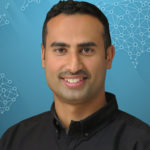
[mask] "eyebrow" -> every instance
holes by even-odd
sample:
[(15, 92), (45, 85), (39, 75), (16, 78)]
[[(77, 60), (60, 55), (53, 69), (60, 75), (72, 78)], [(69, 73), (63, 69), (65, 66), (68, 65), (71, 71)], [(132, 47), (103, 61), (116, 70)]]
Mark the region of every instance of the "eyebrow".
[[(70, 45), (66, 43), (62, 42), (54, 42), (49, 46), (54, 47), (70, 47)], [(85, 47), (96, 46), (98, 45), (94, 42), (85, 42), (77, 44), (77, 47)]]
[(80, 47), (84, 47), (97, 46), (95, 42), (83, 42), (85, 43), (80, 43), (76, 46)]
[(70, 45), (62, 42), (54, 42), (49, 46), (54, 47), (58, 47), (56, 46), (60, 47), (58, 46), (63, 47), (70, 47)]

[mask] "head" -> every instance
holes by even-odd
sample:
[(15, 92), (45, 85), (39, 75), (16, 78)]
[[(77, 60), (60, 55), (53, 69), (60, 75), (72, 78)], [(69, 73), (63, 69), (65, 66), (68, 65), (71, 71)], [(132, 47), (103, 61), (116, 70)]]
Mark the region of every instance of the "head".
[(43, 27), (42, 36), (42, 43), (45, 48), (46, 44), (47, 28), (47, 23), (53, 18), (59, 15), (60, 14), (65, 14), (69, 15), (78, 14), (87, 14), (96, 17), (103, 25), (104, 31), (103, 35), (104, 41), (105, 51), (111, 44), (111, 38), (109, 29), (109, 25), (108, 21), (106, 17), (100, 9), (99, 9), (94, 5), (90, 3), (86, 2), (82, 2), (70, 0), (66, 1), (61, 1), (57, 4), (52, 7), (47, 14)]
[(45, 68), (46, 79), (49, 86), (53, 92), (55, 100), (58, 99), (65, 103), (76, 104), (88, 102), (99, 97), (104, 91), (104, 86), (106, 70), (111, 68), (111, 65), (114, 54), (114, 49), (111, 42), (109, 31), (109, 25), (107, 19), (101, 11), (95, 6), (89, 3), (85, 2), (80, 2), (74, 1), (68, 0), (70, 1), (62, 1), (55, 5), (48, 13), (43, 27), (43, 31), (42, 56), (42, 67)]

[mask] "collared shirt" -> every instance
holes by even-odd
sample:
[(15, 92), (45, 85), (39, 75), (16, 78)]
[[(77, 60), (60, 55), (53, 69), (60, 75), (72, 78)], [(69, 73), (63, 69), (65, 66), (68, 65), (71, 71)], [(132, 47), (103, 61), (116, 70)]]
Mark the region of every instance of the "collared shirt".
[(0, 140), (0, 150), (150, 150), (150, 126), (144, 123), (138, 119), (118, 109), (116, 99), (114, 95), (109, 93), (106, 93), (107, 104), (102, 108), (90, 116), (80, 121), (71, 121), (71, 123), (68, 132), (66, 131), (57, 117), (55, 110), (54, 103), (52, 106), (51, 111), (46, 112), (20, 122), (7, 130)]

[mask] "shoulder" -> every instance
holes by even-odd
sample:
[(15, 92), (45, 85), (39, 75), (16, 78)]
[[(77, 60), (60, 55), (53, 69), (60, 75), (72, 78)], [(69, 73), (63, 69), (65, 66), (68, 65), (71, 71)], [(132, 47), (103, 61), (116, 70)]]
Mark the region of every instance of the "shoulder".
[(14, 130), (18, 130), (22, 128), (25, 129), (31, 128), (38, 125), (41, 125), (45, 122), (49, 120), (50, 120), (50, 115), (51, 117), (50, 112), (51, 111), (47, 111), (47, 112), (42, 113), (26, 119), (21, 121), (18, 123), (9, 128), (6, 132), (6, 133), (11, 131)]
[(117, 118), (115, 122), (116, 125), (120, 131), (119, 133), (122, 133), (125, 138), (125, 139), (137, 141), (149, 141), (150, 144), (150, 126), (141, 120), (137, 118), (136, 117), (129, 114), (120, 110), (119, 110), (117, 114)]
[(117, 119), (121, 122), (122, 122), (127, 126), (131, 128), (133, 128), (139, 130), (144, 130), (142, 129), (150, 131), (150, 126), (141, 120), (134, 116), (123, 111), (119, 110), (117, 115), (118, 115)]
[(32, 135), (35, 135), (40, 132), (43, 128), (47, 128), (50, 127), (51, 114), (50, 111), (48, 111), (32, 117), (24, 120), (14, 125), (7, 130), (3, 135), (0, 140), (0, 150), (3, 144), (4, 145), (10, 145), (10, 143), (17, 143), (17, 141), (18, 141), (24, 138), (24, 137), (28, 137), (32, 132)]

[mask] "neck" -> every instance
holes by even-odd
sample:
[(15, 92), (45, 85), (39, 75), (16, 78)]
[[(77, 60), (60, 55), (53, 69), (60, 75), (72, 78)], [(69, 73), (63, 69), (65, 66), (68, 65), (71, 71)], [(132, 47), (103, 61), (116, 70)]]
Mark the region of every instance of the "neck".
[(66, 129), (69, 129), (70, 124), (71, 120), (75, 121), (79, 121), (84, 119), (91, 115), (95, 112), (101, 108), (106, 104), (105, 93), (106, 92), (103, 92), (100, 97), (97, 98), (93, 100), (91, 100), (85, 103), (75, 104), (69, 104), (64, 102), (60, 100), (56, 97), (54, 95), (55, 105), (55, 109), (58, 117), (61, 122)]

